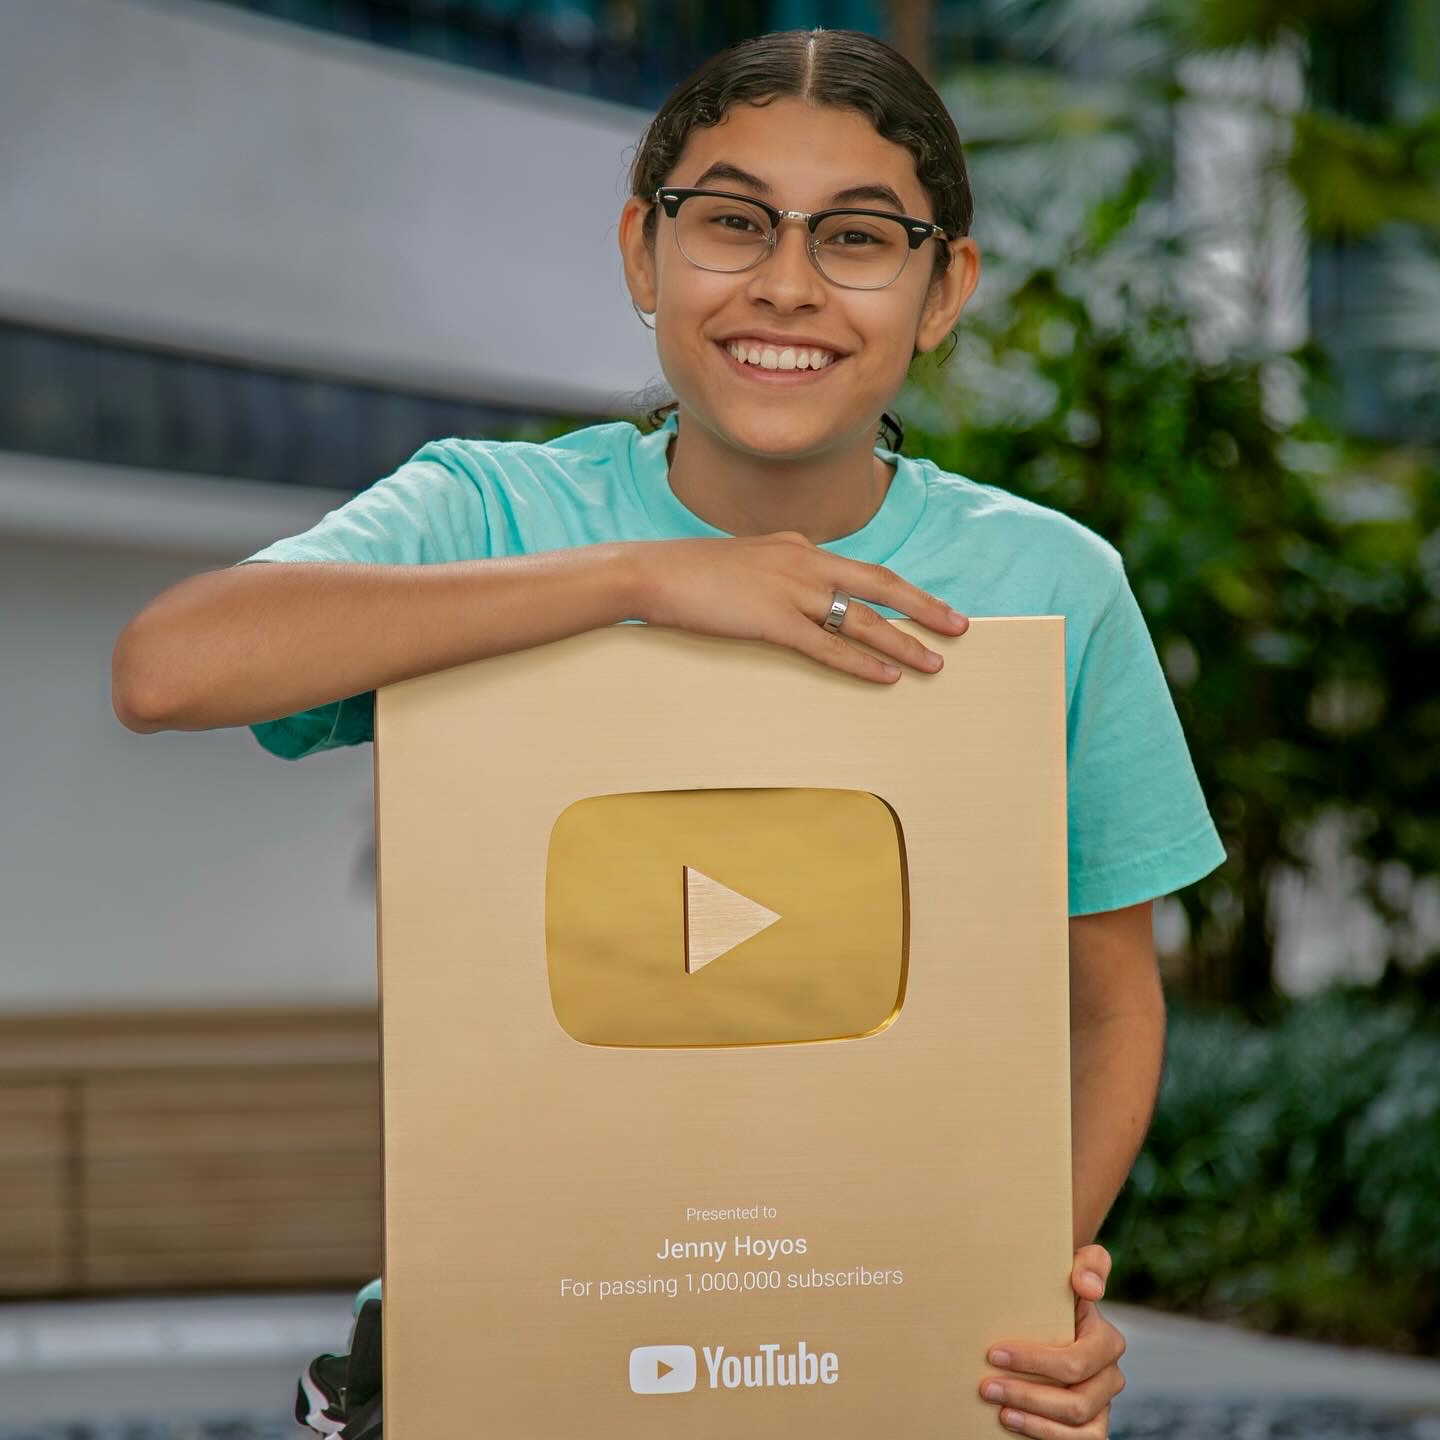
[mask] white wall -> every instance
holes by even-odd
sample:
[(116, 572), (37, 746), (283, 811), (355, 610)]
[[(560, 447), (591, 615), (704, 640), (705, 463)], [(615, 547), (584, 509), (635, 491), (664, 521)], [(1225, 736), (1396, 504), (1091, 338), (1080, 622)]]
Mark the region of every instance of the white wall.
[(7, 0), (0, 7), (0, 314), (20, 319), (459, 396), (599, 411), (630, 408), (625, 397), (659, 377), (652, 336), (635, 316), (624, 288), (615, 236), (627, 161), (648, 114), (392, 52), (196, 0)]
[[(364, 746), (288, 763), (266, 754), (245, 730), (134, 735), (114, 720), (109, 701), (109, 653), (123, 621), (158, 591), (185, 575), (243, 557), (269, 538), (301, 529), (341, 497), (211, 479), (109, 472), (110, 490), (126, 496), (135, 526), (129, 540), (115, 528), (113, 512), (89, 505), (104, 478), (100, 469), (0, 455), (0, 940), (0, 1011), (201, 1007), (235, 1004), (375, 1003), (373, 896), (361, 857), (371, 824), (371, 748)], [(166, 507), (173, 513), (163, 548), (140, 544), (145, 516)], [(92, 539), (79, 522), (87, 512), (97, 516)], [(164, 490), (182, 484), (191, 505)]]
[[(10, 0), (0, 9), (0, 316), (347, 378), (539, 407), (628, 410), (628, 395), (659, 377), (652, 337), (631, 312), (613, 234), (629, 155), (647, 115), (410, 57), (192, 0)], [(371, 750), (365, 746), (288, 763), (266, 754), (246, 731), (133, 736), (112, 717), (109, 654), (124, 620), (169, 583), (304, 528), (345, 497), (306, 489), (126, 470), (0, 452), (0, 1011), (375, 1001), (373, 900), (364, 858), (371, 822)]]

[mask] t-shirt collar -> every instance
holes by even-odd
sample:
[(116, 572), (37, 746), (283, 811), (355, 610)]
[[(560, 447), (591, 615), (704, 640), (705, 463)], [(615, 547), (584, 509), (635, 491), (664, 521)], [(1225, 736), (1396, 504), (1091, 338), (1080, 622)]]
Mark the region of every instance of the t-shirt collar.
[[(927, 498), (923, 472), (913, 460), (876, 444), (875, 453), (897, 468), (883, 500), (874, 515), (858, 530), (822, 543), (819, 547), (843, 557), (875, 563), (885, 563), (899, 548), (918, 523)], [(678, 415), (673, 410), (658, 429), (634, 439), (633, 470), (640, 497), (655, 527), (663, 537), (727, 537), (729, 533), (709, 523), (685, 506), (670, 486), (666, 452), (671, 438), (678, 430)]]

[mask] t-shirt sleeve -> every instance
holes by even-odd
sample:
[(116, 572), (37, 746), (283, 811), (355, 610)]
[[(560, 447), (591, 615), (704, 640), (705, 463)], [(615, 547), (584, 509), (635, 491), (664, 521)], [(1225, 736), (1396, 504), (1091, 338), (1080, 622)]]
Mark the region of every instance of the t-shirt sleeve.
[[(308, 531), (273, 542), (237, 564), (304, 561), (391, 564), (441, 563), (489, 556), (491, 532), (481, 486), (449, 441), (430, 441), (400, 467), (318, 521)], [(298, 759), (323, 750), (372, 741), (374, 692), (368, 691), (284, 717), (253, 724), (249, 727), (263, 748), (285, 759)]]
[(1068, 782), (1069, 908), (1072, 916), (1119, 908), (1169, 894), (1207, 875), (1225, 860), (1225, 851), (1206, 804), (1169, 688), (1141, 611), (1121, 567), (1117, 587), (1086, 640), (1067, 716)]

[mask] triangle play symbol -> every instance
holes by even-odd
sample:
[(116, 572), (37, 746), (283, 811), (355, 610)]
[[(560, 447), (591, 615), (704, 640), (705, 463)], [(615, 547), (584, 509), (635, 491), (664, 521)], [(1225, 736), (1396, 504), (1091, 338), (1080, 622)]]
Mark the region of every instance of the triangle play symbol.
[(673, 1371), (674, 1367), (662, 1360), (656, 1360), (656, 1380), (661, 1380), (667, 1375)]
[(692, 867), (683, 866), (685, 902), (685, 962), (687, 972), (692, 974), (782, 918), (779, 914), (725, 886)]

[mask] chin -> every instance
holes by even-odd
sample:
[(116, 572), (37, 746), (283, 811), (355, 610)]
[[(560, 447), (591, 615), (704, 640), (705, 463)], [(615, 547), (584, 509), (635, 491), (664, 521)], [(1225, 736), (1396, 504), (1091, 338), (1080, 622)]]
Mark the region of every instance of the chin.
[(776, 411), (770, 414), (720, 415), (717, 428), (724, 439), (736, 449), (758, 457), (779, 459), (804, 457), (838, 443), (842, 437), (842, 427), (821, 417), (789, 415)]

